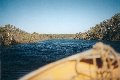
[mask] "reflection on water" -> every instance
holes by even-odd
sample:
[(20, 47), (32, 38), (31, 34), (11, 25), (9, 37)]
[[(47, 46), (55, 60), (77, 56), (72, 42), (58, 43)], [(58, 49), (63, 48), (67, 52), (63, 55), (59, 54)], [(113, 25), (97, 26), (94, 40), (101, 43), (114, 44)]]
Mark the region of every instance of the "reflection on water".
[[(28, 44), (20, 44), (7, 47), (3, 47), (2, 50), (1, 59), (2, 63), (1, 67), (2, 71), (2, 80), (15, 80), (24, 75), (44, 65), (49, 63), (60, 59), (66, 57), (80, 52), (88, 49), (92, 47), (97, 41), (79, 40), (75, 40), (61, 39), (59, 40), (48, 40), (40, 42)], [(118, 41), (110, 41), (112, 42), (107, 41), (103, 41), (104, 43), (109, 44), (115, 48), (119, 53), (120, 51), (120, 42)], [(1, 49), (1, 45), (0, 47)]]

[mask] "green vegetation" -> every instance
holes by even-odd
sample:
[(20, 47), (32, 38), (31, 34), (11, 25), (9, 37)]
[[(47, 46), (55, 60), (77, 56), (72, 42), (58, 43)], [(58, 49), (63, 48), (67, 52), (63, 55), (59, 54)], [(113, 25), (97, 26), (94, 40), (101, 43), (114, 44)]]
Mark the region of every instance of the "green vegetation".
[(0, 44), (4, 45), (8, 45), (22, 43), (31, 43), (43, 40), (54, 39), (71, 39), (76, 35), (72, 34), (40, 34), (35, 32), (31, 34), (24, 31), (20, 29), (15, 27), (15, 26), (8, 24), (9, 25), (1, 26), (0, 29), (0, 41), (1, 43)]
[(110, 19), (104, 21), (99, 24), (98, 23), (95, 27), (91, 27), (90, 30), (86, 31), (88, 32), (81, 33), (77, 33), (75, 38), (77, 39), (81, 39), (96, 40), (120, 40), (120, 13), (119, 13), (117, 14), (116, 14)]
[(24, 31), (20, 29), (15, 27), (15, 26), (9, 24), (4, 26), (0, 26), (0, 44), (4, 45), (8, 45), (22, 43), (29, 43), (39, 41), (51, 39), (78, 39), (93, 40), (120, 40), (120, 13), (116, 14), (110, 19), (104, 21), (99, 24), (98, 23), (95, 27), (91, 27), (90, 30), (89, 30), (86, 32), (83, 33), (79, 32), (81, 33), (71, 34), (40, 34), (35, 32), (31, 34)]

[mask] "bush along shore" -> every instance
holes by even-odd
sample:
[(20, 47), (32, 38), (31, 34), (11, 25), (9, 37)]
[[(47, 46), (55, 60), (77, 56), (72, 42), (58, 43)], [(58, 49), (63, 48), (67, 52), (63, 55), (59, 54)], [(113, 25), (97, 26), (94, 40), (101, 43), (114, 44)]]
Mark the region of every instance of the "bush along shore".
[(120, 13), (115, 14), (111, 19), (109, 19), (105, 20), (99, 24), (97, 24), (93, 27), (92, 27), (87, 31), (83, 33), (79, 32), (80, 33), (77, 33), (75, 38), (78, 39), (93, 40), (113, 40), (111, 41), (116, 40), (120, 40)]
[(109, 19), (105, 20), (99, 24), (95, 24), (97, 25), (94, 27), (92, 27), (87, 31), (83, 33), (80, 32), (75, 34), (40, 34), (35, 32), (33, 33), (32, 34), (22, 30), (14, 26), (9, 24), (2, 26), (0, 26), (0, 45), (10, 45), (24, 43), (31, 43), (35, 42), (40, 41), (51, 39), (78, 39), (93, 40), (120, 40), (120, 13), (115, 14), (111, 19)]
[(9, 25), (1, 26), (0, 29), (0, 41), (1, 43), (0, 44), (3, 45), (10, 45), (22, 43), (31, 43), (35, 42), (40, 41), (51, 39), (73, 39), (75, 36), (75, 34), (40, 34), (35, 32), (31, 34), (31, 33), (26, 32), (20, 29), (15, 27), (15, 26), (8, 24)]

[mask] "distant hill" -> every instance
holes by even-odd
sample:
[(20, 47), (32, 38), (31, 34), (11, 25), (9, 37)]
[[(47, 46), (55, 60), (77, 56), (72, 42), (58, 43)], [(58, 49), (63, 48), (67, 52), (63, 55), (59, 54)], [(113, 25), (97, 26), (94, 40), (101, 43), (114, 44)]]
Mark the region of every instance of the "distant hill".
[(90, 30), (86, 31), (88, 32), (81, 33), (81, 32), (76, 34), (75, 40), (76, 39), (80, 39), (95, 40), (120, 40), (120, 13), (115, 14), (111, 19), (109, 19), (105, 20), (99, 24), (95, 24), (97, 25), (95, 27), (91, 27)]

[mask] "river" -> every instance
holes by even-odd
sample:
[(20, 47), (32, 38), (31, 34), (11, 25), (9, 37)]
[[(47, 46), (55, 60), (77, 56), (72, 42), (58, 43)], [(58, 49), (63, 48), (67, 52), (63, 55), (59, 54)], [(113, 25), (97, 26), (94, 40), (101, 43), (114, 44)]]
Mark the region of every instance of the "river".
[[(52, 40), (48, 40), (34, 43), (20, 44), (4, 47), (0, 46), (2, 54), (1, 52), (1, 78), (2, 76), (1, 80), (14, 80), (18, 79), (24, 75), (43, 66), (47, 64), (63, 58), (68, 56), (73, 55), (80, 52), (90, 49), (96, 42), (100, 42), (99, 41), (93, 40), (79, 40), (61, 39), (56, 39)], [(120, 41), (101, 41), (112, 46), (116, 51), (120, 52)]]

